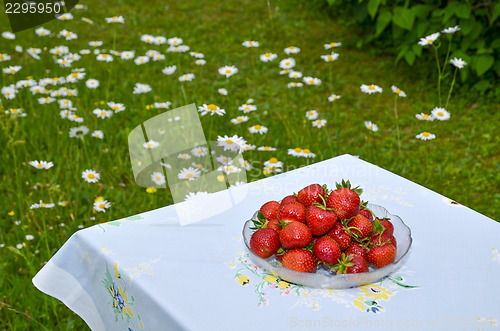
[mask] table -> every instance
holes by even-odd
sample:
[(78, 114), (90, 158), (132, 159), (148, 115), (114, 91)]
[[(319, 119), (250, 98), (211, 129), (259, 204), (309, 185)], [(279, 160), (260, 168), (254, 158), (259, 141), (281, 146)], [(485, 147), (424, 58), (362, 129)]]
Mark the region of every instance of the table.
[[(214, 194), (217, 201), (223, 201), (228, 194), (234, 197), (232, 206), (224, 203), (220, 213), (213, 213), (204, 220), (181, 226), (176, 211), (187, 207), (184, 202), (78, 231), (63, 246), (33, 279), (34, 285), (43, 292), (60, 300), (84, 319), (92, 330), (294, 330), (312, 328), (365, 328), (391, 330), (406, 328), (437, 329), (452, 328), (469, 330), (488, 329), (500, 325), (500, 224), (466, 207), (397, 175), (350, 155), (344, 155)], [(342, 290), (305, 288), (282, 281), (254, 265), (249, 258), (241, 233), (243, 224), (265, 202), (278, 199), (307, 185), (316, 182), (332, 187), (342, 179), (349, 179), (354, 186), (359, 185), (364, 189), (362, 199), (386, 207), (392, 214), (399, 215), (412, 230), (413, 243), (409, 257), (403, 267), (378, 283)]]

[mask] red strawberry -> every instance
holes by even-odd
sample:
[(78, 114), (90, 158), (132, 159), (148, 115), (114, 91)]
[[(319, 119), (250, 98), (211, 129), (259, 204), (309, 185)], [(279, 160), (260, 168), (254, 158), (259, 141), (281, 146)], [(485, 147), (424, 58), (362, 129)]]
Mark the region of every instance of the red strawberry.
[(314, 202), (323, 203), (324, 203), (324, 199), (325, 191), (324, 187), (318, 184), (312, 184), (308, 186), (299, 191), (297, 195), (298, 201), (304, 205), (306, 207), (310, 207)]
[(309, 228), (303, 223), (294, 221), (288, 224), (280, 231), (279, 235), (279, 239), (283, 247), (289, 249), (306, 247), (310, 243), (312, 239), (312, 234)]
[(348, 180), (346, 183), (343, 179), (341, 184), (336, 183), (337, 189), (331, 192), (327, 197), (326, 204), (328, 208), (332, 208), (336, 212), (339, 219), (349, 219), (357, 215), (360, 209), (360, 199), (359, 195), (363, 191), (357, 187), (353, 189), (350, 188), (351, 186)]
[(397, 252), (395, 247), (391, 244), (385, 244), (381, 246), (376, 246), (371, 249), (368, 254), (368, 258), (369, 262), (376, 266), (377, 268), (381, 268), (390, 264), (394, 262), (396, 257)]
[(280, 223), (278, 219), (274, 218), (275, 219), (269, 219), (269, 220), (266, 226), (269, 228), (273, 229), (278, 233), (282, 230), (282, 226), (278, 224), (280, 224)]
[(363, 256), (366, 260), (367, 258), (367, 253), (365, 249), (361, 244), (354, 242), (353, 241), (347, 250), (346, 249), (346, 254), (348, 255), (350, 254)]
[(397, 247), (397, 242), (394, 236), (391, 234), (385, 231), (381, 234), (377, 233), (371, 236), (370, 243), (374, 246), (380, 246), (389, 243)]
[(260, 208), (260, 211), (268, 220), (276, 218), (279, 210), (280, 205), (281, 204), (276, 201), (270, 201), (266, 203)]
[(373, 215), (369, 210), (365, 209), (361, 209), (358, 213), (364, 216), (371, 222), (374, 220)]
[(289, 195), (282, 199), (281, 203), (280, 204), (280, 209), (287, 204), (293, 202), (298, 202), (298, 200), (296, 196), (294, 195)]
[(277, 232), (271, 229), (267, 228), (262, 228), (253, 233), (250, 239), (250, 247), (253, 252), (257, 255), (262, 258), (267, 258), (271, 256), (276, 253), (280, 246), (279, 236)]
[(306, 214), (306, 222), (310, 229), (313, 235), (322, 235), (326, 233), (332, 229), (337, 220), (337, 216), (335, 212), (328, 210), (321, 206), (315, 205), (313, 204), (307, 209)]
[(283, 256), (282, 262), (284, 267), (300, 272), (311, 273), (315, 271), (317, 267), (317, 262), (312, 252), (302, 249), (294, 249), (286, 252)]
[(292, 221), (305, 222), (305, 218), (306, 210), (305, 206), (298, 202), (292, 202), (283, 206), (278, 213), (278, 214), (277, 218), (282, 221)]
[(316, 244), (319, 240), (320, 238), (321, 240), (322, 236), (314, 236), (313, 234), (311, 242), (312, 244)]
[(343, 226), (340, 222), (336, 222), (332, 229), (326, 234), (329, 236), (337, 242), (342, 250), (346, 250), (349, 246), (351, 242), (351, 236), (345, 230)]
[(386, 232), (392, 235), (393, 235), (394, 231), (394, 227), (392, 223), (387, 219), (379, 219), (380, 223), (385, 229), (384, 233), (386, 233)]
[(361, 255), (353, 254), (348, 254), (342, 253), (342, 255), (335, 267), (337, 270), (337, 274), (344, 274), (361, 273), (369, 271), (368, 266), (368, 260)]
[(328, 236), (324, 236), (314, 245), (313, 250), (314, 255), (321, 261), (331, 264), (336, 264), (342, 253), (340, 247), (337, 242)]
[(372, 228), (373, 230), (372, 224), (367, 218), (360, 214), (357, 214), (348, 224), (348, 230), (349, 230), (355, 235), (359, 238), (363, 238), (368, 237), (372, 232)]

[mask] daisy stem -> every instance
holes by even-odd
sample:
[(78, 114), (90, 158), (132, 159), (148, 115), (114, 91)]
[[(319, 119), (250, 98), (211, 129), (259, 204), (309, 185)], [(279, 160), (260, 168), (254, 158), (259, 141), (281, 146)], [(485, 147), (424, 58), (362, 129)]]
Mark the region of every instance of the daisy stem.
[(181, 82), (181, 89), (184, 99), (184, 105), (187, 105), (187, 97), (186, 92), (184, 86), (183, 82), (182, 84)]
[(333, 81), (332, 76), (333, 68), (332, 70), (332, 65), (330, 62), (329, 69), (329, 81), (331, 85), (331, 88), (333, 94)]
[(441, 72), (441, 68), (438, 57), (438, 49), (437, 47), (433, 45), (434, 51), (435, 56), (437, 65), (438, 73), (438, 105), (441, 106), (441, 81), (442, 77)]
[(401, 151), (401, 144), (400, 139), (399, 124), (397, 108), (397, 103), (398, 95), (395, 95), (394, 104), (394, 109), (396, 124), (396, 130), (397, 134), (398, 146), (399, 157), (401, 157), (402, 156)]
[(267, 3), (269, 19), (271, 23), (271, 35), (272, 41), (274, 44), (274, 26), (273, 17), (272, 13), (270, 0), (268, 0)]
[(451, 34), (449, 39), (449, 43), (447, 53), (441, 74), (441, 76), (443, 76), (445, 71), (445, 69), (448, 63), (451, 47), (452, 40), (453, 38), (453, 34)]
[(114, 29), (113, 40), (113, 51), (116, 51), (116, 28)]
[(453, 78), (448, 95), (446, 103), (444, 108), (447, 109), (448, 105), (451, 95), (455, 82), (458, 69), (458, 66), (455, 70)]

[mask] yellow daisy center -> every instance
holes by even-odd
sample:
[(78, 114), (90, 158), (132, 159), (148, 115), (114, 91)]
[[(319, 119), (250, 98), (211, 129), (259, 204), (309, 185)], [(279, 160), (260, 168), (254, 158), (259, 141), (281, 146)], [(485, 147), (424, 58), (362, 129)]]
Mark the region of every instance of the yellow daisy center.
[(105, 209), (105, 204), (102, 204), (102, 202), (99, 206), (99, 208), (104, 209)]
[(367, 88), (370, 90), (375, 90), (375, 87), (372, 85), (371, 85)]
[(192, 178), (193, 176), (194, 175), (190, 173), (185, 176), (188, 178)]
[(329, 46), (333, 47), (337, 44), (334, 42), (333, 42), (329, 44), (331, 45)]
[(278, 162), (277, 158), (274, 158), (274, 157), (270, 159), (269, 162), (270, 163), (278, 163)]
[(402, 91), (398, 88), (398, 90), (397, 88), (395, 92), (398, 94), (401, 94)]
[(426, 40), (429, 42), (427, 43), (431, 43), (435, 40), (431, 39)]
[(90, 179), (94, 179), (95, 177), (95, 175), (91, 173), (86, 176)]
[(314, 84), (314, 80), (309, 80), (309, 83)]
[(265, 56), (267, 57), (271, 57), (271, 53), (266, 53)]
[(310, 150), (308, 149), (304, 149), (303, 152), (306, 153), (310, 153)]
[(16, 71), (17, 70), (13, 68), (11, 69), (10, 70), (11, 73), (15, 73)]
[(425, 114), (421, 116), (423, 117), (422, 118), (426, 119), (430, 116), (426, 114)]
[(232, 72), (230, 69), (226, 69), (225, 72), (226, 73), (228, 74)]
[(209, 104), (207, 107), (207, 109), (208, 109), (212, 111), (216, 111), (217, 110), (217, 106), (213, 104)]
[(73, 72), (71, 76), (74, 78), (76, 78), (78, 75), (79, 74), (75, 72), (74, 74)]
[(243, 121), (243, 118), (237, 118), (238, 123), (239, 122)]
[(257, 130), (259, 130), (263, 127), (260, 125), (255, 125), (255, 127), (253, 127)]
[(13, 113), (17, 113), (17, 109), (12, 109), (11, 112)]
[(66, 34), (67, 37), (70, 37), (71, 35), (70, 31), (69, 33), (68, 31)]
[(42, 164), (40, 163), (36, 166), (38, 167), (42, 167)]
[(286, 62), (285, 65), (288, 65), (286, 66), (290, 65), (290, 62)]
[(270, 147), (266, 146), (262, 149), (267, 150), (269, 150), (269, 148)]
[(156, 180), (159, 181), (162, 179), (158, 176), (156, 176)]
[(437, 115), (440, 116), (444, 116), (443, 112), (438, 112)]
[(429, 137), (430, 136), (429, 132), (424, 132), (421, 134), (425, 137)]
[(328, 57), (329, 62), (330, 61), (334, 60), (333, 59), (333, 58), (330, 54)]
[(228, 139), (224, 141), (228, 144), (233, 144), (233, 141), (230, 139)]
[(118, 110), (119, 108), (119, 106), (115, 105), (112, 107), (114, 110)]
[(302, 149), (297, 147), (297, 148), (294, 149), (294, 151), (298, 153), (302, 152)]

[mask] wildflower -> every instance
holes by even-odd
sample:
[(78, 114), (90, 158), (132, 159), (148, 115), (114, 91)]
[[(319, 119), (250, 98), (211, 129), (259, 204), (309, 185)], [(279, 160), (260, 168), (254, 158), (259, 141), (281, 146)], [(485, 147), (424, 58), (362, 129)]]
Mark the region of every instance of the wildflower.
[(90, 50), (86, 49), (83, 49), (78, 52), (83, 55), (87, 55), (91, 53)]
[(68, 203), (67, 201), (60, 201), (59, 200), (58, 205), (62, 207), (66, 207)]
[(320, 128), (326, 125), (327, 121), (324, 119), (320, 119), (322, 120), (316, 120), (312, 122), (312, 126), (315, 127)]
[(2, 62), (11, 60), (11, 56), (7, 54), (4, 54), (0, 53), (0, 62)]
[(201, 175), (201, 171), (200, 170), (193, 167), (189, 167), (189, 168), (182, 168), (178, 174), (178, 178), (181, 179), (186, 179), (191, 181), (196, 179), (197, 178)]
[(331, 42), (333, 43), (325, 44), (324, 45), (325, 50), (329, 50), (328, 49), (341, 46), (343, 44), (340, 42)]
[[(34, 58), (38, 60), (40, 60), (40, 56), (37, 54), (40, 54), (42, 50), (39, 48), (32, 48), (32, 47), (27, 49), (27, 53)], [(1, 57), (0, 60), (1, 62)]]
[(303, 157), (308, 158), (313, 158), (317, 155), (313, 153), (308, 149), (303, 149), (302, 154)]
[(54, 166), (53, 162), (42, 161), (38, 161), (36, 160), (34, 161), (30, 161), (29, 164), (34, 167), (38, 169), (43, 169), (47, 170)]
[(208, 196), (208, 192), (204, 191), (200, 192), (193, 193), (195, 192), (190, 192), (185, 196), (185, 200), (183, 201), (191, 201)]
[(219, 94), (226, 96), (228, 95), (228, 93), (227, 89), (223, 88), (219, 88), (218, 91)]
[(161, 102), (163, 103), (155, 102), (154, 104), (154, 108), (165, 108), (165, 109), (170, 107), (171, 103), (172, 102), (166, 101), (168, 102)]
[(109, 118), (113, 115), (113, 112), (111, 111), (101, 109), (97, 108), (98, 109), (94, 109), (93, 112), (97, 117), (102, 119)]
[(154, 172), (151, 174), (151, 178), (154, 183), (159, 186), (165, 185), (166, 182), (165, 177), (162, 172)]
[(260, 151), (276, 151), (276, 148), (268, 146), (260, 146), (262, 147), (258, 147), (257, 150)]
[(2, 69), (5, 74), (14, 74), (18, 72), (18, 71), (22, 69), (22, 66), (10, 66)]
[(450, 117), (450, 113), (446, 110), (444, 108), (436, 107), (431, 112), (432, 117), (435, 119), (442, 121), (448, 120)]
[(227, 112), (223, 109), (220, 109), (219, 106), (217, 106), (213, 104), (208, 104), (210, 105), (203, 104), (203, 106), (199, 106), (198, 109), (198, 110), (201, 114), (201, 116), (206, 116), (204, 115), (209, 114), (212, 116), (216, 114), (220, 116), (224, 115)]
[(246, 114), (252, 112), (258, 109), (257, 108), (255, 105), (247, 104), (242, 104), (238, 109)]
[(178, 46), (170, 46), (167, 50), (167, 52), (174, 52), (181, 53), (186, 52), (190, 50), (189, 46), (185, 45), (182, 45)]
[(230, 120), (234, 124), (239, 124), (245, 122), (249, 120), (249, 117), (247, 116), (239, 116)]
[(190, 52), (190, 56), (200, 59), (204, 58), (204, 54), (203, 53), (195, 52)]
[(326, 55), (322, 55), (321, 58), (326, 62), (332, 62), (337, 60), (340, 54), (333, 52), (330, 54)]
[(125, 110), (125, 106), (124, 105), (120, 103), (116, 103), (111, 101), (112, 102), (108, 102), (107, 104), (111, 109), (115, 111), (115, 113), (121, 112), (121, 111)]
[(225, 155), (221, 155), (217, 157), (216, 156), (216, 160), (220, 163), (224, 165), (229, 164), (231, 163), (232, 164), (233, 159), (231, 157), (223, 156)]
[(82, 17), (81, 20), (89, 24), (94, 24), (94, 20), (93, 22), (91, 19), (84, 17)]
[(260, 47), (259, 42), (255, 41), (244, 41), (242, 44), (243, 46), (248, 48), (255, 47)]
[(99, 181), (100, 177), (100, 173), (99, 173), (94, 170), (88, 169), (82, 172), (82, 177), (86, 182), (91, 183), (96, 183)]
[(93, 209), (98, 212), (106, 212), (106, 209), (108, 209), (112, 206), (111, 205), (107, 200), (101, 199), (100, 200), (96, 200), (93, 204)]
[(72, 40), (77, 39), (77, 34), (66, 30), (67, 29), (64, 29), (60, 31), (58, 35), (65, 38), (67, 40)]
[(426, 38), (420, 38), (420, 40), (418, 43), (419, 45), (424, 46), (428, 45), (432, 45), (435, 40), (437, 40), (438, 37), (439, 39), (440, 33), (438, 32), (436, 33), (435, 33), (425, 37)]
[(114, 17), (105, 18), (106, 22), (109, 23), (124, 23), (124, 18), (121, 16), (112, 16)]
[(87, 134), (89, 131), (88, 127), (84, 126), (80, 126), (78, 127), (74, 127), (70, 129), (69, 133), (69, 137), (72, 138), (78, 138), (83, 136)]
[(167, 41), (169, 45), (173, 46), (177, 46), (182, 44), (183, 42), (183, 40), (182, 39), (177, 37), (172, 37), (174, 38), (169, 38)]
[(26, 240), (30, 241), (34, 239), (34, 236), (30, 234), (28, 234), (25, 236)]
[(370, 121), (365, 121), (364, 124), (367, 129), (373, 131), (373, 132), (377, 132), (378, 130), (378, 126)]
[(307, 85), (319, 85), (321, 84), (321, 80), (319, 78), (309, 77), (304, 77), (303, 80)]
[(233, 75), (237, 73), (238, 71), (238, 69), (234, 66), (224, 66), (218, 69), (219, 74), (226, 76), (226, 78), (228, 78)]
[(279, 66), (282, 69), (292, 69), (296, 64), (295, 60), (292, 58), (288, 58), (280, 61)]
[(157, 142), (153, 140), (149, 140), (149, 141), (144, 143), (143, 146), (144, 148), (148, 149), (152, 149), (158, 147), (160, 145), (159, 142)]
[(70, 83), (74, 83), (84, 78), (86, 74), (85, 72), (74, 72), (72, 73), (66, 77), (66, 81)]
[(99, 87), (99, 81), (95, 79), (88, 79), (85, 84), (89, 88), (94, 89), (98, 87)]
[(266, 53), (261, 55), (260, 56), (260, 60), (263, 62), (268, 62), (272, 61), (277, 58), (277, 54), (271, 53)]
[(338, 95), (333, 94), (329, 96), (328, 99), (331, 102), (338, 100), (342, 97), (339, 95)]
[(55, 17), (59, 20), (71, 20), (73, 19), (73, 15), (70, 13), (64, 13), (63, 15), (57, 16)]
[(97, 55), (96, 59), (99, 61), (107, 62), (111, 62), (113, 61), (113, 57), (111, 55), (105, 54), (101, 54)]
[(157, 189), (153, 187), (148, 187), (147, 189), (146, 187), (146, 192), (150, 194), (156, 193)]
[(431, 140), (436, 138), (437, 137), (433, 134), (429, 132), (423, 132), (417, 135), (416, 134), (416, 138), (423, 140)]
[(179, 160), (180, 159), (187, 160), (191, 158), (192, 157), (188, 154), (186, 153), (182, 153), (178, 155)]
[(95, 130), (91, 135), (91, 136), (99, 139), (103, 139), (103, 132), (100, 130)]
[(50, 34), (51, 32), (50, 30), (43, 28), (45, 27), (40, 27), (35, 30), (35, 33), (39, 36), (46, 36)]
[(40, 104), (48, 104), (53, 102), (57, 99), (50, 97), (46, 97), (44, 98), (39, 98), (38, 101)]
[(281, 168), (283, 166), (283, 162), (280, 161), (279, 162), (277, 158), (273, 157), (274, 158), (271, 158), (267, 161), (264, 162), (264, 166), (268, 166), (272, 167)]
[(397, 94), (401, 97), (406, 97), (406, 96), (405, 92), (400, 89), (397, 87), (393, 85), (392, 87), (391, 85), (392, 92)]
[(144, 64), (149, 62), (149, 57), (147, 56), (140, 56), (136, 58), (135, 57), (134, 61), (136, 65), (139, 65)]
[(249, 132), (253, 134), (258, 133), (262, 134), (267, 133), (268, 129), (267, 127), (257, 124), (249, 128)]
[(195, 75), (191, 73), (190, 73), (183, 75), (179, 77), (179, 81), (183, 82), (186, 81), (192, 81), (195, 77)]
[(284, 49), (284, 53), (286, 53), (288, 55), (292, 54), (296, 54), (300, 52), (300, 48), (294, 46), (290, 46)]
[(309, 110), (311, 111), (307, 111), (305, 117), (306, 115), (306, 118), (310, 120), (314, 120), (318, 118), (319, 114), (316, 110)]
[(140, 37), (140, 40), (147, 43), (151, 43), (150, 44), (154, 42), (154, 37), (150, 35), (146, 34)]
[(133, 94), (138, 94), (147, 93), (151, 91), (153, 89), (147, 84), (136, 83), (134, 87)]
[(166, 43), (167, 41), (167, 39), (165, 37), (161, 36), (158, 36), (154, 37), (154, 38), (152, 43), (156, 45), (161, 45)]
[(166, 75), (171, 75), (175, 72), (177, 67), (174, 65), (170, 66), (168, 66), (163, 69), (162, 72), (163, 73)]
[(230, 150), (231, 151), (236, 152), (236, 153), (240, 151), (245, 144), (246, 146), (246, 141), (242, 138), (236, 135), (229, 137), (226, 134), (224, 137), (220, 136), (217, 137), (218, 146), (223, 147), (224, 151)]
[(13, 84), (11, 85), (2, 87), (1, 89), (1, 93), (3, 94), (6, 99), (14, 99), (17, 93), (17, 91), (14, 85)]
[(195, 61), (195, 64), (201, 66), (205, 65), (206, 63), (207, 62), (203, 59), (199, 59)]
[(124, 51), (120, 53), (120, 58), (126, 60), (127, 60), (131, 59), (135, 57), (135, 51)]
[(444, 33), (451, 34), (456, 32), (460, 30), (459, 26), (458, 25), (454, 27), (449, 27), (443, 30), (442, 33)]
[(2, 37), (4, 37), (6, 39), (10, 40), (14, 40), (15, 38), (15, 34), (12, 33), (8, 31), (6, 31), (2, 33)]
[(433, 121), (434, 119), (435, 118), (431, 115), (426, 114), (422, 113), (415, 115), (417, 119), (422, 120)]
[(245, 160), (241, 158), (238, 159), (238, 160), (241, 166), (242, 167), (246, 170), (248, 171), (252, 169), (252, 167), (250, 163), (249, 163)]
[(456, 68), (461, 69), (466, 65), (468, 64), (463, 60), (460, 58), (456, 58), (456, 57), (452, 59), (451, 58), (450, 63), (456, 67)]
[(287, 85), (289, 89), (290, 88), (299, 87), (303, 87), (303, 83), (299, 82), (292, 82)]
[(378, 93), (382, 93), (383, 89), (380, 87), (376, 85), (372, 85), (374, 84), (368, 85), (362, 84), (360, 87), (361, 91), (368, 94)]
[(23, 244), (18, 244), (17, 243), (16, 248), (20, 250), (21, 249), (24, 247)]
[(199, 157), (206, 156), (208, 153), (208, 148), (203, 146), (199, 146), (201, 147), (196, 147), (191, 150), (191, 153), (194, 155), (192, 156)]
[(280, 71), (280, 75), (286, 75), (284, 74), (288, 75), (291, 71), (289, 69), (285, 69)]
[(68, 114), (68, 119), (75, 122), (80, 123), (81, 123), (85, 120), (84, 119), (75, 114), (71, 113), (72, 114)]
[(11, 115), (13, 117), (26, 117), (27, 115), (27, 114), (23, 112), (22, 108), (16, 109), (18, 108), (12, 108), (5, 111), (5, 114)]
[(103, 42), (101, 41), (90, 41), (88, 44), (89, 46), (94, 47), (98, 47), (102, 46)]

